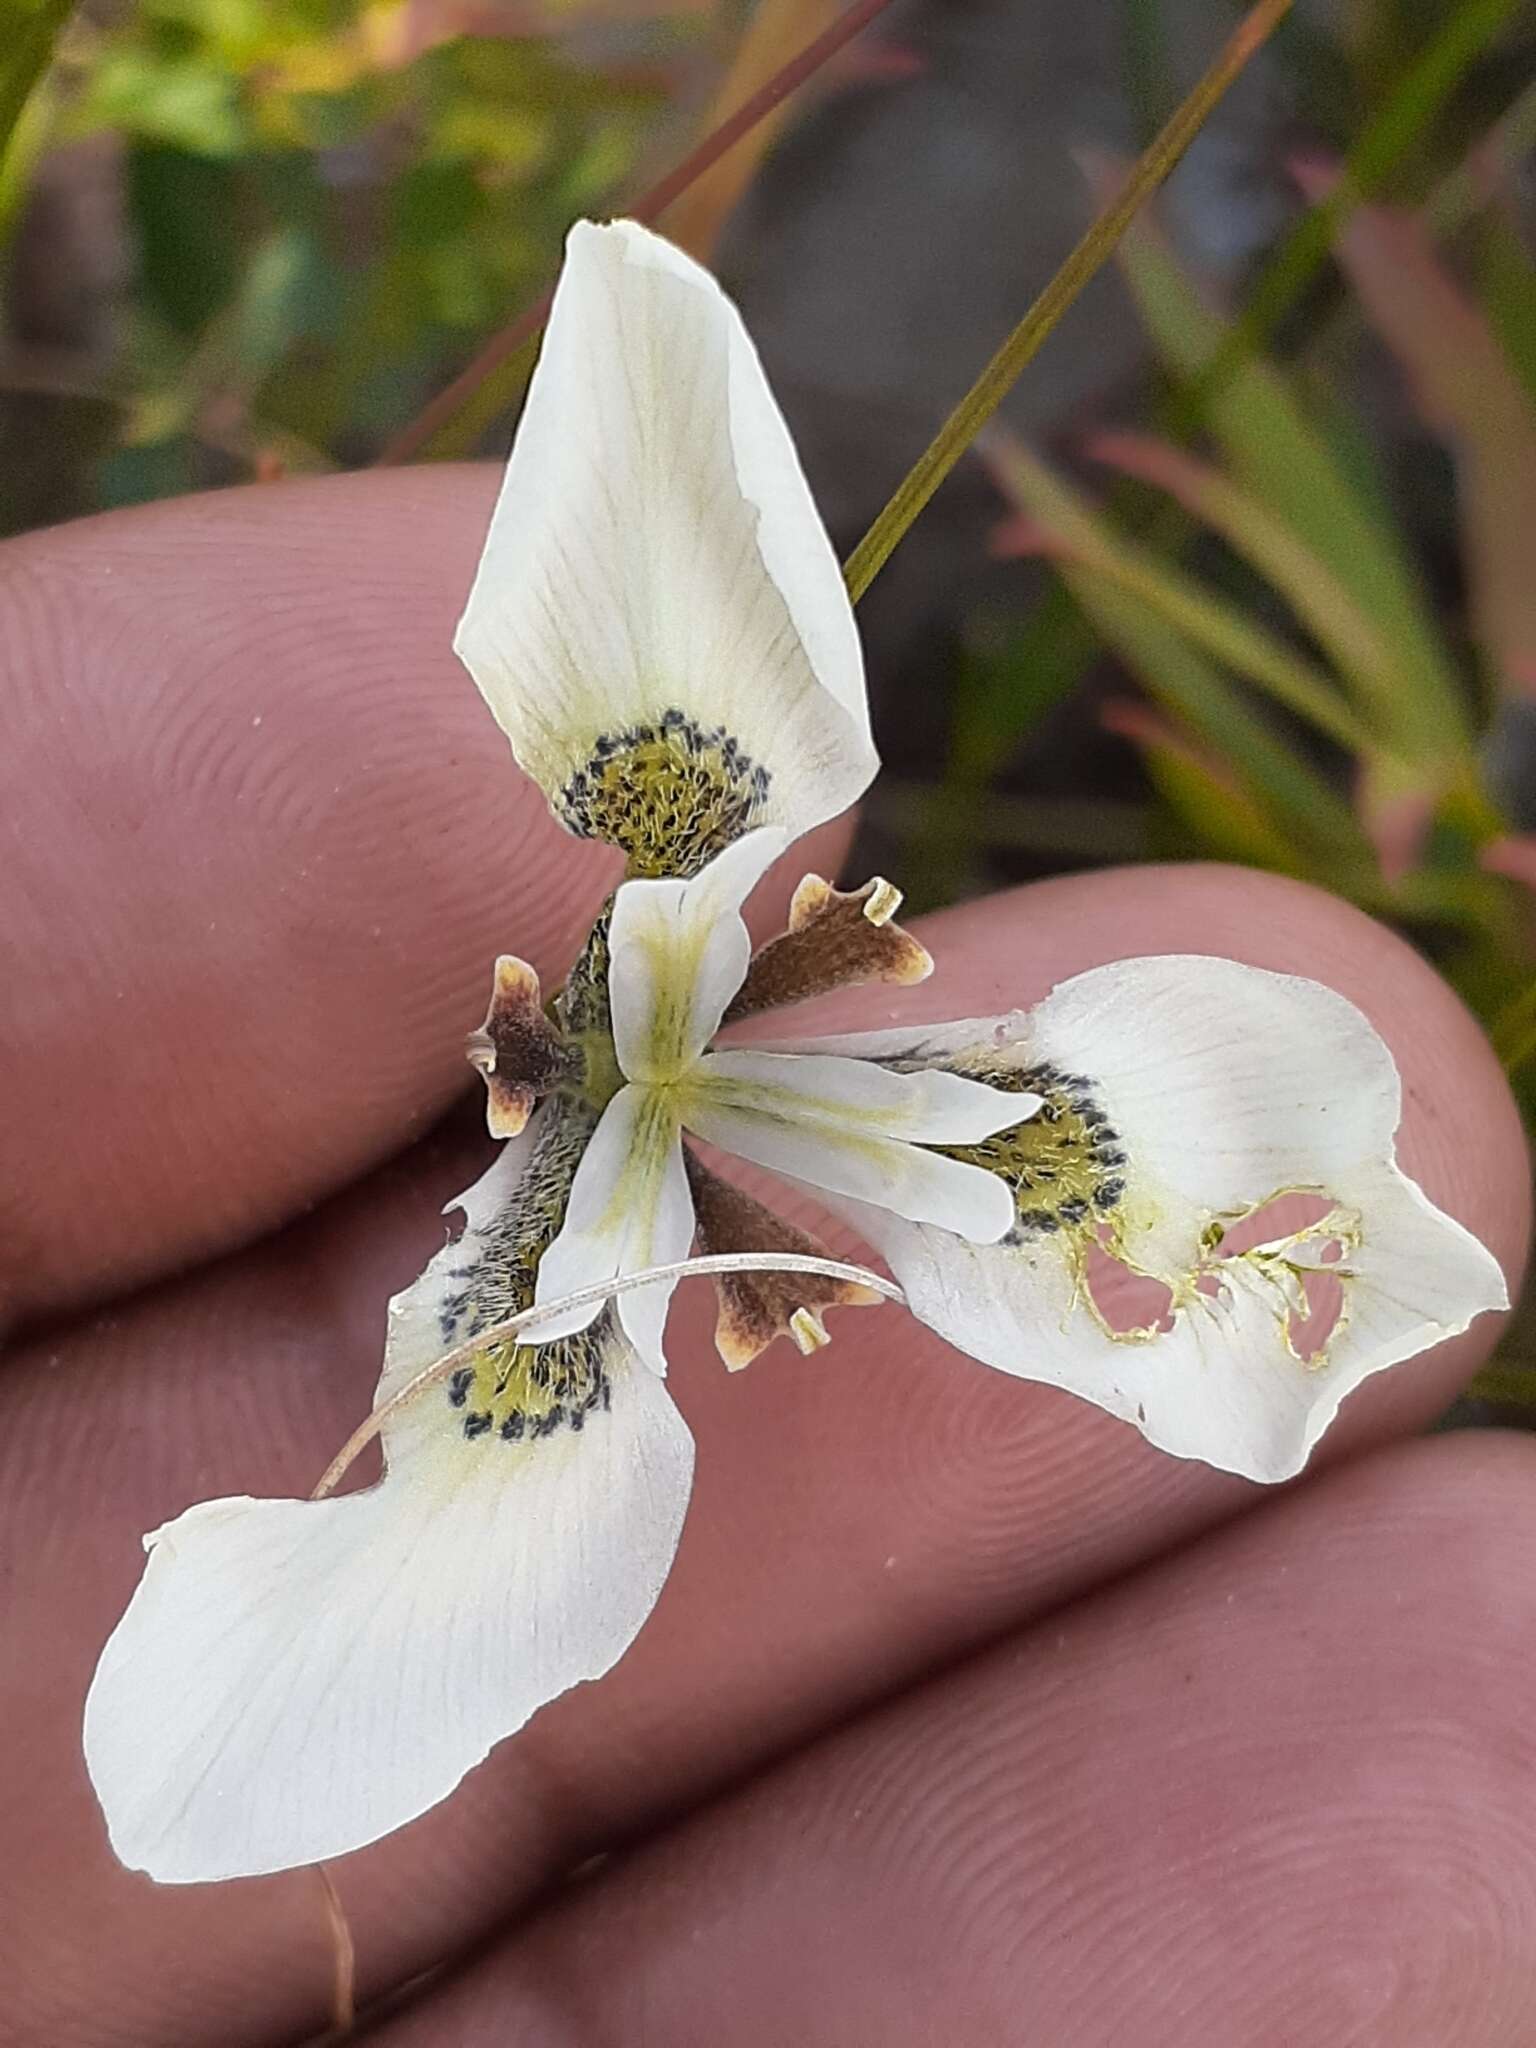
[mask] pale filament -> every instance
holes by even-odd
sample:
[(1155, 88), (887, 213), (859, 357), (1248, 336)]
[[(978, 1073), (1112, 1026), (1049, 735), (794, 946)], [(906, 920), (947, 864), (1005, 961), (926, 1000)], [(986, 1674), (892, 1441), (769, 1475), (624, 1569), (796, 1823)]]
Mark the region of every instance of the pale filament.
[(310, 1498), (319, 1499), (331, 1493), (354, 1461), (391, 1418), (418, 1395), (490, 1346), (590, 1302), (607, 1300), (644, 1285), (702, 1275), (738, 1272), (798, 1272), (862, 1285), (899, 1304), (905, 1304), (905, 1293), (895, 1282), (852, 1263), (790, 1252), (748, 1252), (703, 1255), (593, 1282), (558, 1299), (528, 1307), (515, 1316), (481, 1331), (419, 1372), (358, 1426), (326, 1469)]

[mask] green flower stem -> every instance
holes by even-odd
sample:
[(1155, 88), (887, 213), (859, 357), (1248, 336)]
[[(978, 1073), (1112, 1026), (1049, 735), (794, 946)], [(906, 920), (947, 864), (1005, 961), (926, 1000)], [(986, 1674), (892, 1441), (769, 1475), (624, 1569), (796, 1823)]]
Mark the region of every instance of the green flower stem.
[(978, 377), (850, 556), (844, 571), (851, 597), (857, 602), (924, 507), (1080, 292), (1110, 257), (1134, 214), (1169, 176), (1220, 99), (1289, 10), (1293, 0), (1261, 0), (1244, 19), (1207, 72), (1136, 163), (1119, 193), (1086, 233)]

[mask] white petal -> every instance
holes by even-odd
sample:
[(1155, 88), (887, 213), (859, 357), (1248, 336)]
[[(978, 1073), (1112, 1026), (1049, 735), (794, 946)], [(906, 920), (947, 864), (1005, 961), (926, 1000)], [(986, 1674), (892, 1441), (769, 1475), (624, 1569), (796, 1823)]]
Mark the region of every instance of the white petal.
[(901, 1072), (930, 1067), (963, 1072), (967, 1065), (1017, 1069), (1029, 1065), (1030, 1013), (1018, 1009), (990, 1017), (899, 1026), (868, 1032), (757, 1042), (754, 1049), (812, 1055), (823, 1054), (875, 1061)]
[(528, 772), (568, 816), (571, 779), (594, 762), (597, 741), (655, 729), (670, 710), (707, 734), (721, 729), (768, 779), (746, 823), (781, 823), (797, 834), (847, 808), (875, 773), (859, 645), (845, 586), (782, 419), (738, 314), (710, 277), (681, 252), (633, 223), (576, 225), (490, 533), (455, 644)]
[(1391, 1055), (1363, 1015), (1341, 995), (1315, 982), (1209, 956), (1187, 955), (1128, 960), (1089, 971), (1059, 986), (1030, 1015), (1030, 1055), (1086, 1080), (1126, 1154), (1126, 1195), (1119, 1209), (1127, 1251), (1136, 1262), (1170, 1280), (1191, 1262), (1207, 1222), (1225, 1212), (1240, 1212), (1289, 1187), (1319, 1187), (1331, 1192), (1339, 1170), (1389, 1157), (1400, 1112), (1400, 1087)]
[(743, 1104), (759, 1114), (792, 1121), (830, 1122), (911, 1143), (956, 1145), (974, 1143), (1028, 1119), (1039, 1104), (1038, 1096), (1008, 1092), (946, 1071), (901, 1072), (873, 1062), (817, 1053), (793, 1054), (728, 1047), (701, 1058), (689, 1079), (688, 1096), (691, 1103), (695, 1087), (712, 1101)]
[(501, 1144), (490, 1166), (470, 1187), (444, 1204), (443, 1215), (459, 1210), (465, 1219), (466, 1245), (470, 1237), (480, 1235), (492, 1227), (511, 1202), (526, 1171), (538, 1136), (546, 1129), (550, 1119), (548, 1107), (539, 1108), (521, 1132)]
[[(1366, 1226), (1362, 1241), (1343, 1260), (1347, 1321), (1330, 1351), (1333, 1368), (1350, 1376), (1337, 1399), (1360, 1379), (1467, 1328), (1478, 1313), (1509, 1307), (1507, 1285), (1497, 1260), (1477, 1238), (1430, 1202), (1418, 1185), (1393, 1165), (1346, 1181), (1342, 1199), (1359, 1209)], [(1313, 1441), (1332, 1416), (1332, 1407), (1312, 1433)]]
[(1260, 1481), (1277, 1482), (1297, 1474), (1344, 1399), (1365, 1378), (1465, 1329), (1478, 1313), (1507, 1305), (1503, 1276), (1489, 1253), (1395, 1168), (1382, 1168), (1351, 1183), (1347, 1196), (1363, 1218), (1364, 1242), (1347, 1261), (1344, 1316), (1321, 1361), (1302, 1360), (1287, 1346), (1284, 1298), (1252, 1254), (1213, 1264), (1224, 1285), (1219, 1298), (1190, 1291), (1168, 1330), (1138, 1337), (1112, 1336), (1089, 1311), (1060, 1246), (1049, 1241), (981, 1247), (859, 1204), (838, 1204), (888, 1261), (915, 1314), (960, 1350), (1016, 1376), (1065, 1389), (1134, 1424), (1160, 1449)]
[[(1120, 962), (1069, 980), (1006, 1033), (1006, 1064), (1047, 1097), (1017, 1146), (1019, 1230), (986, 1251), (871, 1208), (840, 1204), (888, 1259), (918, 1315), (960, 1348), (1004, 1370), (1066, 1388), (1131, 1421), (1164, 1449), (1264, 1480), (1296, 1473), (1344, 1397), (1363, 1378), (1456, 1332), (1505, 1299), (1502, 1275), (1485, 1248), (1432, 1206), (1393, 1163), (1400, 1083), (1389, 1052), (1357, 1009), (1321, 985), (1199, 955)], [(1341, 1217), (1359, 1219), (1338, 1274), (1347, 1311), (1318, 1363), (1296, 1357), (1286, 1336), (1300, 1271), (1321, 1260), (1322, 1225), (1307, 1243), (1218, 1256), (1224, 1229), (1290, 1191), (1330, 1196)], [(1173, 1291), (1173, 1326), (1161, 1332), (1112, 1333), (1093, 1313), (1082, 1288), (1089, 1248), (1103, 1229), (1130, 1268), (1160, 1277)], [(998, 1020), (988, 1020), (973, 1043), (962, 1026), (917, 1045), (910, 1034), (880, 1034), (880, 1058), (930, 1057), (980, 1073), (997, 1070)]]
[(766, 828), (754, 831), (725, 850), (691, 880), (633, 880), (621, 885), (614, 900), (609, 933), (609, 990), (615, 1047), (622, 1072), (633, 1081), (662, 1082), (674, 1079), (704, 1051), (746, 975), (752, 944), (740, 911), (744, 902), (787, 842), (782, 829)]
[(1288, 1187), (1332, 1188), (1339, 1169), (1389, 1158), (1400, 1111), (1399, 1077), (1387, 1049), (1363, 1015), (1342, 996), (1318, 983), (1211, 956), (1175, 955), (1115, 962), (1069, 979), (1029, 1012), (950, 1025), (927, 1025), (806, 1044), (907, 1066), (933, 1061), (951, 1071), (1020, 1072), (1045, 1091), (1089, 1105), (1114, 1164), (1109, 1171), (1120, 1192), (1112, 1210), (1123, 1251), (1133, 1263), (1173, 1283), (1194, 1263), (1211, 1220), (1249, 1209)]
[(1037, 1100), (941, 1072), (899, 1073), (867, 1061), (728, 1049), (702, 1058), (680, 1094), (685, 1125), (721, 1149), (824, 1189), (884, 1204), (911, 1220), (936, 1222), (984, 1243), (1001, 1236), (1013, 1221), (1012, 1195), (993, 1174), (922, 1148), (931, 1145), (972, 1143), (1027, 1119)]
[[(434, 1385), (385, 1427), (386, 1477), (368, 1490), (318, 1502), (237, 1498), (201, 1503), (152, 1535), (146, 1575), (102, 1655), (86, 1706), (85, 1756), (120, 1860), (165, 1882), (205, 1881), (278, 1870), (350, 1852), (401, 1826), (444, 1798), (490, 1749), (557, 1694), (612, 1667), (654, 1605), (675, 1551), (691, 1483), (693, 1442), (660, 1381), (642, 1366), (610, 1320), (585, 1343), (600, 1367), (589, 1406), (536, 1439), (508, 1440), (491, 1428), (471, 1438), (448, 1386)], [(438, 1355), (467, 1285), (485, 1322), (497, 1321), (494, 1225), (485, 1181), (472, 1195), (490, 1233), (446, 1246), (417, 1284), (393, 1304), (386, 1383), (402, 1384)]]
[[(562, 1229), (539, 1263), (535, 1301), (550, 1302), (595, 1281), (686, 1258), (693, 1235), (693, 1209), (685, 1172), (677, 1117), (665, 1092), (630, 1083), (610, 1101), (577, 1170)], [(654, 1283), (618, 1297), (617, 1315), (632, 1343), (656, 1373), (666, 1372), (661, 1336), (675, 1283)], [(587, 1326), (602, 1310), (602, 1303), (574, 1309), (530, 1332), (530, 1340), (541, 1344)]]

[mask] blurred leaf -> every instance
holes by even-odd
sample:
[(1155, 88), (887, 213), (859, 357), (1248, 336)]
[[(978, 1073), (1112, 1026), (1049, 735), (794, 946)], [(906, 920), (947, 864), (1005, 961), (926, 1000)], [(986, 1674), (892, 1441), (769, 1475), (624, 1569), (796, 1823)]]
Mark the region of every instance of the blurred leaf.
[[(1005, 834), (994, 824), (1004, 800), (989, 789), (990, 780), (1014, 749), (1080, 681), (1082, 668), (1098, 649), (1097, 638), (1065, 586), (1053, 580), (1027, 623), (1000, 631), (972, 628), (960, 652), (950, 691), (950, 733), (942, 783), (928, 793), (931, 801), (917, 810), (917, 824), (907, 842), (908, 871), (922, 877), (914, 902), (919, 910), (957, 900), (984, 885), (983, 858), (990, 843), (1012, 846), (1037, 843), (1020, 838), (1014, 826)], [(978, 842), (978, 819), (987, 816)]]
[(0, 20), (0, 251), (8, 243), (11, 229), (25, 201), (36, 159), (46, 145), (52, 124), (51, 94), (41, 87), (59, 37), (69, 19), (73, 0), (12, 0), (18, 9), (15, 32), (9, 39)]
[(8, 21), (0, 38), (0, 165), (4, 162), (16, 128), (29, 99), (52, 58), (55, 46), (73, 10), (73, 0), (9, 0)]
[(1075, 564), (1094, 570), (1181, 632), (1192, 644), (1242, 676), (1341, 747), (1366, 754), (1375, 750), (1371, 733), (1356, 718), (1331, 677), (1294, 652), (1280, 638), (1171, 563), (1136, 546), (1113, 531), (1104, 519), (1079, 500), (1069, 529), (1060, 522), (1060, 500), (1052, 506), (1050, 475), (1017, 445), (1011, 446), (995, 473), (1009, 492), (1031, 491), (1034, 519), (1026, 522), (1021, 552), (1041, 552), (1061, 566)]
[[(1414, 570), (1397, 534), (1364, 500), (1277, 368), (1256, 358), (1237, 365), (1209, 394), (1208, 424), (1243, 485), (1316, 553), (1391, 647), (1405, 684), (1392, 708), (1399, 751), (1414, 755), (1466, 729), (1461, 697)], [(1178, 377), (1194, 379), (1215, 356), (1227, 329), (1184, 276), (1161, 235), (1143, 218), (1120, 245), (1125, 271), (1155, 344)]]
[(1384, 878), (1397, 885), (1420, 865), (1443, 790), (1443, 777), (1399, 764), (1387, 757), (1373, 757), (1361, 761), (1356, 778), (1356, 808), (1365, 831), (1377, 855)]
[(148, 303), (172, 328), (185, 335), (195, 334), (232, 295), (238, 275), (237, 177), (231, 162), (159, 143), (134, 142), (127, 151), (126, 198), (138, 238), (140, 283)]
[(1201, 849), (1218, 857), (1282, 873), (1301, 873), (1294, 850), (1220, 757), (1200, 747), (1162, 715), (1144, 705), (1127, 702), (1107, 704), (1100, 718), (1105, 727), (1138, 748), (1151, 780), (1170, 808), (1190, 826)]
[[(743, 30), (730, 66), (698, 127), (701, 136), (719, 126), (801, 49), (827, 28), (838, 11), (838, 0), (760, 0)], [(667, 212), (667, 235), (702, 262), (708, 262), (722, 228), (756, 170), (778, 136), (792, 108), (786, 100), (748, 132), (716, 164), (685, 191)]]
[(1517, 375), (1521, 378), (1530, 405), (1536, 409), (1536, 275), (1530, 254), (1505, 208), (1496, 205), (1487, 211), (1479, 225), (1478, 246), (1479, 297)]
[(1532, 553), (1536, 543), (1536, 410), (1488, 322), (1441, 264), (1419, 222), (1403, 213), (1375, 207), (1356, 211), (1340, 241), (1339, 257), (1378, 331), (1408, 371), (1421, 409), (1431, 425), (1451, 439), (1456, 454), (1465, 548), (1477, 637), (1508, 685), (1536, 668), (1536, 583)]
[(118, 448), (103, 460), (99, 473), (102, 504), (107, 508), (124, 507), (184, 493), (196, 488), (195, 443), (186, 435), (177, 434), (169, 438)]
[(115, 129), (138, 138), (210, 156), (234, 157), (249, 138), (242, 112), (237, 79), (210, 55), (170, 60), (130, 44), (105, 46), (90, 74), (74, 119), (79, 126)]
[(467, 101), (445, 105), (434, 126), (434, 146), (439, 155), (492, 170), (498, 178), (532, 176), (559, 139), (556, 123), (546, 111), (536, 106), (523, 107)]
[(473, 166), (462, 158), (439, 158), (409, 166), (396, 181), (390, 200), (390, 224), (393, 239), (414, 250), (431, 250), (447, 239), (484, 225), (487, 212), (485, 197)]
[(1461, 0), (1446, 10), (1443, 0), (1426, 0), (1424, 35), (1352, 140), (1338, 188), (1321, 204), (1308, 209), (1270, 255), (1247, 294), (1241, 316), (1186, 397), (1184, 428), (1192, 427), (1206, 414), (1211, 397), (1234, 371), (1263, 352), (1324, 265), (1341, 222), (1358, 201), (1376, 196), (1399, 167), (1429, 159), (1430, 152), (1417, 148), (1435, 126), (1466, 75), (1524, 0)]
[(1371, 850), (1346, 804), (1290, 746), (1241, 701), (1217, 668), (1166, 623), (1089, 571), (1063, 570), (1081, 604), (1149, 691), (1237, 775), (1245, 800), (1268, 816), (1288, 849), (1285, 871), (1329, 878), (1332, 886), (1348, 891), (1359, 887), (1375, 866)]
[[(1085, 797), (1022, 796), (981, 790), (974, 792), (968, 819), (973, 850), (1064, 856), (1077, 865), (1145, 860), (1151, 856), (1150, 807), (1144, 802)], [(882, 772), (865, 799), (865, 809), (879, 824), (915, 842), (935, 826), (952, 831), (955, 821), (949, 792), (932, 784), (904, 781)]]
[(1536, 893), (1536, 835), (1516, 834), (1494, 840), (1480, 849), (1480, 862), (1486, 871), (1503, 876)]
[[(1284, 598), (1352, 689), (1359, 707), (1389, 739), (1398, 734), (1404, 682), (1396, 649), (1321, 558), (1260, 497), (1237, 484), (1217, 468), (1168, 443), (1145, 435), (1111, 433), (1095, 436), (1089, 448), (1095, 458), (1170, 494), (1189, 512), (1222, 538)], [(1443, 764), (1454, 747), (1454, 733), (1438, 733), (1428, 758)], [(1414, 736), (1426, 739), (1415, 723)]]
[(1479, 1371), (1463, 1390), (1463, 1399), (1488, 1403), (1493, 1406), (1527, 1411), (1536, 1410), (1536, 1371), (1531, 1362), (1504, 1363), (1497, 1361)]
[(1025, 623), (1009, 632), (1001, 642), (973, 638), (961, 660), (955, 684), (949, 767), (966, 783), (983, 781), (993, 774), (1025, 735), (1077, 686), (1098, 645), (1095, 633), (1064, 584), (1057, 581), (1046, 591)]
[(261, 241), (249, 265), (233, 311), (229, 348), (233, 374), (250, 390), (260, 385), (299, 336), (312, 329), (326, 297), (329, 280), (324, 259), (313, 236), (299, 227), (276, 229)]
[(1425, 217), (1436, 236), (1447, 237), (1461, 228), (1485, 206), (1491, 193), (1507, 185), (1536, 145), (1536, 79), (1528, 82), (1491, 126), (1481, 132), (1461, 162), (1435, 186), (1425, 205)]
[(1513, 998), (1496, 1016), (1490, 1028), (1495, 1048), (1507, 1073), (1513, 1074), (1536, 1058), (1536, 982), (1533, 982)]
[(1150, 692), (1227, 762), (1256, 800), (1284, 823), (1286, 841), (1306, 858), (1325, 849), (1337, 863), (1341, 877), (1375, 870), (1371, 851), (1346, 802), (1239, 697), (1215, 664), (1154, 608), (1093, 566), (1096, 526), (1081, 498), (1012, 439), (995, 433), (989, 451), (1015, 500), (1071, 543), (1078, 557), (1058, 563), (1059, 572), (1101, 632), (1141, 678)]
[(510, 39), (552, 37), (570, 28), (642, 23), (660, 18), (708, 15), (715, 0), (396, 0), (371, 9), (367, 47), (375, 62), (405, 65), (438, 43), (469, 35)]

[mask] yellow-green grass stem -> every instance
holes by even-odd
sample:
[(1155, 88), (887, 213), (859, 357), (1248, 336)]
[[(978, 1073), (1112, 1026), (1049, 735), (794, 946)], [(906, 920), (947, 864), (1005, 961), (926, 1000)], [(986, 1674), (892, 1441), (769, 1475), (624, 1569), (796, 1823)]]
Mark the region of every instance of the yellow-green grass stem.
[(843, 571), (851, 596), (857, 602), (938, 488), (1071, 305), (1108, 260), (1137, 210), (1166, 181), (1219, 101), (1290, 9), (1293, 0), (1259, 0), (1225, 45), (1220, 54), (1134, 166), (1121, 189), (1088, 230), (980, 374), (850, 556)]

